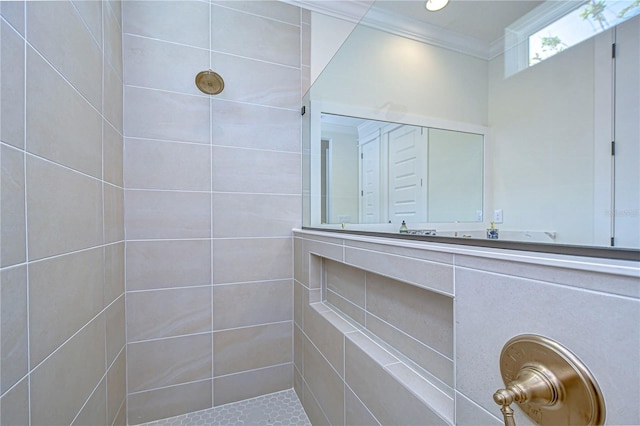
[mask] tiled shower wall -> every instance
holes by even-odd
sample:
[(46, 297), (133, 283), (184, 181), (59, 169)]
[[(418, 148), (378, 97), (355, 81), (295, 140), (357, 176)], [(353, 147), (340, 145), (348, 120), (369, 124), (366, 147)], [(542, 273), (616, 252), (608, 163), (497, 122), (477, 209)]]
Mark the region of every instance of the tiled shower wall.
[(0, 419), (1, 424), (125, 424), (125, 366), (124, 237), (122, 171), (122, 99), (121, 2), (56, 2), (0, 2), (1, 26), (1, 176), (0, 251), (1, 308)]
[[(301, 9), (281, 2), (222, 1), (138, 2), (123, 2), (125, 138), (124, 163), (125, 199), (128, 384), (128, 421), (132, 425), (293, 387), (292, 317), (292, 228), (300, 226), (301, 186), (300, 100), (301, 96)], [(224, 78), (225, 90), (215, 97), (200, 93), (193, 82), (197, 73), (211, 68)]]

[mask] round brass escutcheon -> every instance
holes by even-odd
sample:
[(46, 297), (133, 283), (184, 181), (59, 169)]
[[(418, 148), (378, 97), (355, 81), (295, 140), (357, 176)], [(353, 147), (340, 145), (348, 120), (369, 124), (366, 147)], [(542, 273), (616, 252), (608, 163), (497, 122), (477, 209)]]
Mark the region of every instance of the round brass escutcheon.
[[(605, 410), (604, 399), (595, 378), (579, 358), (557, 342), (539, 335), (525, 334), (510, 339), (503, 348), (500, 359), (500, 369), (505, 385), (520, 392), (524, 400), (515, 400), (523, 411), (539, 425), (603, 425), (605, 418)], [(536, 390), (528, 390), (527, 385), (533, 384), (540, 389), (549, 388), (536, 399)], [(535, 382), (547, 382), (548, 386)]]
[(195, 83), (199, 90), (206, 94), (212, 95), (216, 95), (222, 92), (224, 88), (224, 82), (221, 76), (217, 73), (211, 70), (206, 70), (198, 73), (195, 79)]

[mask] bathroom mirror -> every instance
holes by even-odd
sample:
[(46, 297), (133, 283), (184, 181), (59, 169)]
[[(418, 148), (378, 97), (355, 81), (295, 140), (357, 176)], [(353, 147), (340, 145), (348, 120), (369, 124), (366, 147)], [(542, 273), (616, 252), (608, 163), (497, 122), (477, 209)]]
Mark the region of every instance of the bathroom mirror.
[[(313, 84), (303, 101), (308, 113), (303, 117), (303, 155), (304, 227), (398, 233), (401, 218), (381, 214), (378, 223), (364, 223), (361, 199), (357, 213), (328, 212), (322, 193), (322, 115), (345, 116), (405, 126), (483, 135), (481, 179), (482, 184), (479, 209), (464, 205), (465, 215), (461, 211), (429, 215), (429, 202), (424, 206), (428, 216), (406, 221), (409, 229), (435, 229), (439, 236), (484, 240), (491, 221), (499, 231), (500, 240), (565, 246), (604, 247), (637, 250), (640, 246), (640, 83), (638, 79), (640, 59), (640, 5), (633, 1), (608, 2), (604, 11), (594, 10), (594, 2), (572, 1), (453, 1), (439, 12), (427, 12), (422, 1), (375, 1)], [(428, 187), (428, 194), (446, 193), (447, 178)], [(382, 162), (378, 175), (389, 184), (388, 162)], [(344, 177), (331, 185), (363, 189)], [(352, 179), (362, 179), (360, 167), (352, 163)], [(437, 164), (454, 169), (458, 164), (451, 159)], [(473, 194), (472, 189), (464, 189), (460, 193)]]

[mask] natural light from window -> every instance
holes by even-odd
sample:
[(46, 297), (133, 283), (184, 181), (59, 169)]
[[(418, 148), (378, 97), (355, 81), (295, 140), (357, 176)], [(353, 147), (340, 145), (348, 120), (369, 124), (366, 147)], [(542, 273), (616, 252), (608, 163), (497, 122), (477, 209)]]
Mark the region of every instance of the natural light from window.
[(588, 0), (569, 13), (551, 23), (528, 37), (528, 65), (532, 66), (566, 49), (640, 13), (640, 0), (624, 1)]

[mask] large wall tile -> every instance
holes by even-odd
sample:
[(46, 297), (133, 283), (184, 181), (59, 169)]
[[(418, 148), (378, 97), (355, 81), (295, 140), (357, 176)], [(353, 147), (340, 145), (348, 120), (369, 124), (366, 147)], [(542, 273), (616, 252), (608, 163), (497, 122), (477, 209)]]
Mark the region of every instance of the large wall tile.
[(25, 378), (0, 398), (0, 410), (2, 417), (2, 423), (9, 425), (25, 425), (29, 424), (29, 378), (25, 376)]
[(292, 388), (292, 380), (293, 368), (291, 364), (285, 364), (214, 378), (214, 406), (217, 406), (256, 397)]
[(109, 63), (113, 68), (118, 76), (123, 76), (122, 51), (122, 35), (123, 33), (120, 21), (121, 15), (120, 17), (119, 3), (113, 2), (109, 8), (105, 3), (103, 18), (104, 16), (104, 30), (105, 44), (104, 55), (105, 63)]
[(212, 354), (212, 338), (210, 333), (202, 334), (141, 342), (128, 344), (127, 352), (128, 364), (128, 388), (130, 393), (211, 378)]
[[(497, 409), (491, 394), (503, 386), (498, 366), (501, 348), (512, 337), (526, 333), (539, 334), (557, 341), (581, 359), (597, 380), (607, 404), (607, 424), (634, 424), (640, 422), (640, 410), (636, 404), (629, 405), (627, 401), (640, 401), (640, 382), (631, 378), (640, 376), (640, 354), (637, 349), (640, 302), (636, 299), (626, 298), (515, 277), (459, 268), (456, 272), (456, 381), (458, 390), (486, 410), (495, 413)], [(517, 304), (517, 320), (505, 320), (504, 310), (495, 301), (510, 301)], [(524, 418), (520, 410), (516, 410), (516, 422)], [(611, 368), (622, 364), (625, 368)]]
[(213, 238), (270, 237), (290, 237), (292, 229), (300, 226), (300, 211), (301, 197), (297, 195), (259, 194), (212, 193), (214, 218), (213, 223)]
[(125, 309), (125, 298), (122, 294), (114, 303), (109, 306), (105, 312), (106, 357), (107, 365), (111, 365), (119, 354), (122, 352), (126, 344), (126, 332)]
[(25, 195), (24, 154), (18, 150), (10, 148), (4, 145), (0, 145), (0, 195), (0, 214), (2, 219), (0, 223), (0, 236), (2, 243), (0, 250), (0, 267), (21, 263), (26, 260), (26, 230)]
[(125, 289), (125, 281), (124, 276), (125, 269), (124, 265), (125, 261), (124, 256), (124, 249), (125, 243), (121, 241), (120, 243), (112, 244), (105, 246), (105, 271), (104, 275), (105, 279), (104, 296), (104, 306), (108, 305), (123, 293)]
[(300, 67), (300, 27), (271, 19), (214, 5), (212, 9), (211, 22), (212, 27), (211, 42), (212, 50), (295, 67)]
[(124, 411), (123, 408), (126, 398), (126, 352), (122, 351), (118, 357), (111, 366), (107, 373), (107, 424), (113, 424), (113, 423), (117, 416), (119, 411)]
[(104, 233), (105, 243), (109, 243), (123, 241), (125, 236), (124, 219), (124, 189), (105, 183), (104, 186)]
[[(283, 279), (292, 277), (292, 268), (291, 264), (292, 254), (292, 242), (290, 238), (248, 238), (246, 239), (214, 239), (213, 244), (213, 280), (214, 284)], [(246, 265), (252, 265), (248, 269)]]
[[(19, 148), (24, 148), (25, 130), (24, 126), (25, 84), (25, 66), (24, 62), (25, 48), (25, 41), (11, 28), (4, 21), (0, 20), (0, 41), (1, 45), (0, 54), (0, 88), (2, 95), (0, 102), (0, 112), (2, 119), (2, 124), (0, 128), (0, 140)], [(22, 2), (3, 2), (3, 16), (11, 7), (6, 5), (15, 5)]]
[[(51, 63), (97, 110), (101, 109), (102, 89), (100, 84), (96, 84), (102, 73), (102, 56), (99, 45), (91, 36), (80, 15), (70, 2), (27, 2), (27, 41)], [(68, 52), (75, 52), (71, 56)]]
[(35, 259), (98, 245), (102, 243), (102, 184), (98, 181), (28, 155), (27, 160), (27, 206), (29, 257)]
[(211, 233), (211, 193), (197, 192), (126, 190), (125, 195), (125, 223), (127, 239), (173, 239), (196, 238), (209, 238)]
[(215, 5), (229, 8), (281, 21), (294, 25), (298, 25), (300, 21), (300, 15), (301, 11), (299, 8), (283, 2), (240, 1), (234, 2), (225, 1), (214, 0), (210, 1)]
[(100, 425), (106, 424), (107, 420), (106, 415), (106, 398), (107, 396), (106, 381), (104, 378), (98, 385), (70, 426)]
[(0, 2), (0, 15), (4, 18), (18, 31), (20, 35), (24, 37), (25, 15), (25, 1), (12, 1), (10, 2)]
[(293, 298), (292, 280), (281, 280), (223, 285), (216, 285), (213, 289), (213, 324), (214, 330), (221, 330), (254, 325), (292, 320)]
[(130, 342), (211, 331), (211, 286), (200, 287), (136, 292), (129, 292), (127, 296), (127, 335)]
[(123, 6), (123, 31), (127, 34), (134, 34), (191, 46), (195, 46), (209, 49), (209, 23), (210, 17), (209, 13), (210, 7), (206, 2), (194, 1), (165, 1), (159, 2), (137, 1), (124, 1)]
[(124, 105), (124, 136), (155, 139), (180, 141), (209, 144), (210, 140), (209, 118), (209, 99), (203, 96), (189, 95), (128, 86), (125, 86), (124, 93), (126, 101)]
[(108, 182), (119, 187), (123, 187), (123, 163), (124, 145), (122, 136), (113, 126), (108, 123), (103, 123), (103, 179)]
[(83, 326), (103, 308), (103, 291), (104, 281), (103, 248), (96, 248), (29, 264), (30, 341), (31, 363), (34, 367)]
[(300, 137), (301, 127), (300, 112), (296, 110), (290, 110), (223, 100), (213, 98), (211, 104), (211, 116), (212, 144), (217, 145), (301, 153), (301, 142)]
[(292, 363), (293, 359), (292, 349), (293, 333), (291, 320), (286, 322), (214, 332), (214, 376), (219, 376), (281, 364)]
[(149, 391), (131, 394), (128, 401), (128, 424), (134, 425), (175, 416), (182, 414), (205, 409), (212, 407), (213, 387), (211, 380), (205, 380), (197, 382), (180, 385)]
[(222, 76), (225, 82), (225, 89), (219, 94), (217, 98), (262, 105), (280, 107), (299, 111), (300, 105), (300, 69), (220, 53), (213, 51), (211, 55), (211, 62), (216, 72)]
[(130, 35), (126, 35), (124, 39), (124, 56), (125, 62), (124, 83), (128, 85), (150, 88), (195, 95), (204, 95), (195, 85), (195, 77), (199, 72), (209, 68), (209, 51), (205, 49), (192, 47), (159, 40)]
[(102, 10), (103, 10), (101, 2), (95, 2), (79, 0), (72, 0), (71, 2), (80, 15), (83, 21), (89, 29), (93, 38), (97, 41), (98, 45), (102, 45)]
[(124, 162), (125, 184), (126, 188), (145, 189), (189, 190), (198, 191), (211, 191), (211, 147), (206, 145), (126, 138), (125, 143), (126, 157)]
[(102, 177), (102, 123), (98, 111), (93, 107), (65, 81), (36, 53), (31, 49), (27, 50), (27, 108), (29, 112), (26, 119), (27, 133), (26, 148), (30, 152), (98, 178)]
[[(236, 148), (218, 147), (214, 146), (212, 155), (213, 179), (213, 190), (224, 192), (267, 193), (290, 194), (300, 194), (301, 159), (299, 154), (291, 153), (267, 151), (259, 151)], [(278, 173), (273, 172), (278, 169)]]
[(120, 74), (109, 65), (105, 63), (104, 70), (104, 91), (103, 114), (108, 123), (121, 133), (123, 132), (123, 91), (122, 74)]
[(27, 364), (28, 346), (28, 317), (27, 294), (27, 269), (24, 265), (19, 267), (9, 268), (0, 271), (1, 292), (0, 297), (0, 339), (1, 360), (0, 365), (0, 393), (4, 393), (26, 375), (29, 368)]
[(127, 241), (126, 257), (127, 291), (154, 289), (172, 287), (199, 286), (211, 284), (211, 255), (211, 242), (207, 240), (188, 240), (184, 241), (177, 240), (173, 241)]
[(443, 354), (451, 358), (453, 357), (453, 299), (409, 284), (404, 283), (375, 274), (367, 273), (366, 304), (367, 312), (390, 324)]
[(367, 274), (362, 270), (337, 262), (326, 259), (323, 261), (324, 269), (324, 277), (326, 288), (340, 295), (352, 303), (361, 308), (365, 309), (365, 296), (366, 292), (365, 283)]
[(105, 373), (104, 317), (98, 316), (50, 357), (41, 365), (31, 373), (31, 423), (35, 425), (70, 424)]

